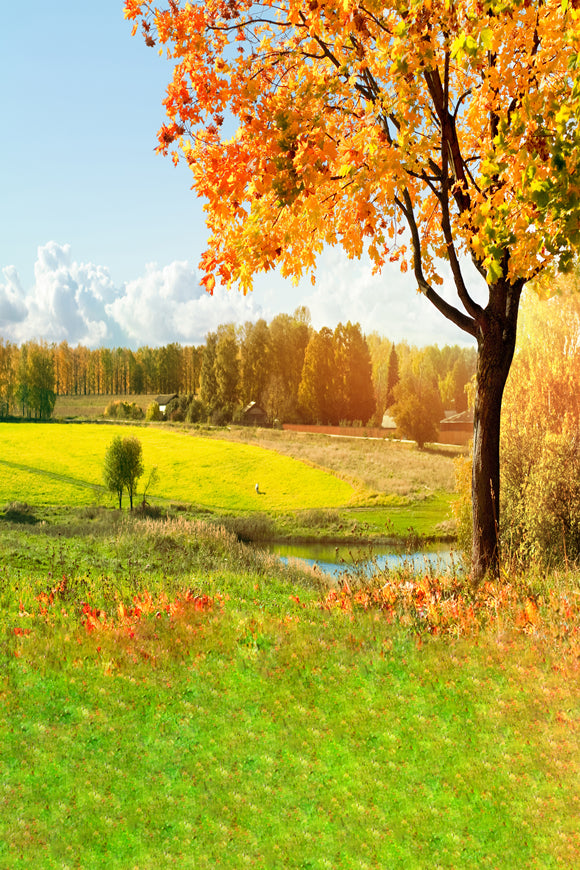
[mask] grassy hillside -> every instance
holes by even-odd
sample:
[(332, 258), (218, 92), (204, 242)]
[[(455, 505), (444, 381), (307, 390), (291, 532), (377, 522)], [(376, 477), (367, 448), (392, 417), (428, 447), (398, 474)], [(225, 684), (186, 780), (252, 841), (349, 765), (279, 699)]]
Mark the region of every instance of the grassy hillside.
[(94, 419), (103, 417), (105, 409), (110, 402), (123, 401), (136, 404), (145, 412), (149, 406), (156, 398), (156, 394), (139, 394), (122, 396), (116, 395), (65, 396), (57, 396), (53, 414), (54, 418), (83, 419)]
[[(333, 475), (275, 452), (250, 445), (196, 437), (184, 431), (151, 427), (118, 427), (91, 424), (69, 425), (19, 423), (0, 425), (0, 501), (22, 500), (32, 503), (85, 505), (94, 503), (102, 481), (102, 466), (107, 447), (115, 435), (135, 435), (141, 440), (146, 468), (158, 466), (159, 482), (151, 491), (151, 496), (205, 506), (214, 510), (245, 512), (255, 510), (268, 511), (331, 507), (348, 504), (354, 496), (353, 486)], [(254, 491), (257, 482), (260, 489), (260, 496)]]
[(122, 426), (99, 424), (66, 424), (5, 423), (0, 426), (0, 503), (25, 502), (34, 506), (49, 505), (80, 507), (101, 503), (113, 505), (117, 502), (102, 486), (102, 466), (107, 447), (115, 435), (135, 435), (142, 441), (146, 473), (156, 465), (160, 480), (147, 494), (165, 509), (176, 501), (219, 516), (255, 516), (253, 532), (246, 523), (249, 537), (340, 538), (364, 534), (371, 537), (406, 536), (410, 527), (418, 534), (432, 537), (449, 531), (446, 524), (452, 508), (453, 452), (424, 453), (404, 445), (353, 439), (332, 439), (289, 433), (239, 429), (205, 430), (168, 426)]

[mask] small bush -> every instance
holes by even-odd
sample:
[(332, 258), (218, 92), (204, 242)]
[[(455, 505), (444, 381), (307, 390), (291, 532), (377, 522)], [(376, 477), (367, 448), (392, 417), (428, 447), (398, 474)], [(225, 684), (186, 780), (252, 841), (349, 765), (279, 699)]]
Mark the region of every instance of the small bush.
[(210, 420), (211, 423), (216, 426), (222, 426), (226, 424), (231, 421), (231, 416), (226, 409), (217, 409), (212, 412)]
[(340, 522), (340, 517), (337, 511), (318, 509), (312, 509), (303, 512), (301, 516), (302, 522), (303, 525), (310, 528), (317, 528), (331, 526)]
[(144, 415), (143, 410), (135, 403), (131, 403), (119, 400), (115, 401), (112, 401), (105, 407), (104, 416), (111, 419), (129, 419), (138, 420), (143, 419)]
[(159, 421), (163, 421), (163, 415), (161, 411), (157, 402), (153, 401), (147, 408), (146, 415), (146, 419), (148, 422)]
[(206, 416), (206, 411), (202, 402), (194, 398), (189, 404), (186, 415), (186, 422), (191, 423), (198, 423), (203, 421)]
[(144, 502), (136, 506), (134, 512), (138, 517), (143, 518), (160, 519), (166, 515), (160, 505)]
[(14, 501), (6, 505), (4, 509), (4, 519), (9, 522), (24, 524), (36, 524), (38, 521), (33, 512), (33, 507), (25, 502)]

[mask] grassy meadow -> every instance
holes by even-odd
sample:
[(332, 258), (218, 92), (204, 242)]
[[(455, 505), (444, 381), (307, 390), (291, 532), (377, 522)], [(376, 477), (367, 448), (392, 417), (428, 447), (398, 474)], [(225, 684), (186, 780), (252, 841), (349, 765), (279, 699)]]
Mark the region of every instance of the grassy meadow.
[[(126, 426), (120, 427), (93, 424), (71, 425), (13, 423), (0, 426), (0, 465), (13, 472), (5, 483), (0, 479), (0, 501), (23, 500), (33, 503), (72, 504), (94, 504), (96, 487), (102, 487), (102, 471), (104, 455), (114, 435), (137, 436), (142, 443), (146, 468), (159, 467), (159, 482), (151, 491), (152, 498), (187, 502), (221, 511), (283, 510), (303, 508), (332, 507), (349, 503), (355, 494), (352, 486), (336, 477), (304, 463), (299, 463), (273, 451), (265, 451), (255, 446), (196, 437), (184, 430)], [(29, 496), (30, 475), (37, 475), (39, 482)], [(260, 496), (255, 491), (256, 481), (260, 487)], [(20, 486), (18, 476), (21, 471), (24, 475)], [(62, 482), (64, 489), (59, 498), (59, 487)], [(42, 487), (49, 487), (43, 498)]]
[[(0, 504), (16, 501), (34, 505), (87, 506), (99, 503), (115, 505), (115, 496), (105, 491), (101, 478), (105, 452), (115, 434), (134, 435), (142, 441), (146, 481), (150, 468), (158, 467), (159, 481), (148, 491), (148, 499), (165, 507), (175, 502), (218, 516), (266, 516), (269, 537), (340, 538), (356, 533), (372, 537), (407, 537), (411, 529), (415, 534), (433, 538), (448, 533), (453, 497), (453, 453), (423, 453), (406, 445), (353, 439), (304, 438), (298, 433), (249, 433), (245, 429), (201, 430), (174, 426), (96, 424), (69, 424), (5, 423), (0, 428)], [(327, 511), (338, 521), (320, 522), (319, 511)]]
[[(203, 434), (173, 427), (7, 424), (0, 430), (0, 647), (0, 869), (155, 870), (166, 867), (277, 870), (382, 870), (386, 868), (568, 868), (580, 866), (580, 578), (578, 573), (510, 575), (473, 591), (462, 578), (432, 570), (414, 577), (405, 566), (364, 581), (353, 571), (335, 584), (315, 570), (283, 565), (270, 555), (240, 542), (244, 528), (287, 534), (372, 534), (419, 524), (432, 531), (448, 515), (453, 457), (385, 444), (329, 442), (328, 457), (317, 438), (233, 431)], [(161, 475), (152, 500), (163, 507), (157, 520), (117, 511), (100, 484), (102, 458), (112, 436), (129, 432), (142, 440), (146, 468), (157, 465)]]
[(551, 595), (540, 577), (533, 587), (513, 583), (470, 597), (453, 579), (387, 574), (365, 587), (356, 587), (353, 578), (331, 588), (315, 572), (283, 567), (272, 558), (239, 543), (234, 535), (197, 519), (137, 520), (103, 508), (87, 510), (74, 527), (4, 523), (0, 537), (0, 768), (0, 867), (5, 868), (209, 868), (425, 868), (542, 868), (579, 866), (580, 850), (577, 821), (580, 809), (578, 577), (562, 577), (557, 595)]

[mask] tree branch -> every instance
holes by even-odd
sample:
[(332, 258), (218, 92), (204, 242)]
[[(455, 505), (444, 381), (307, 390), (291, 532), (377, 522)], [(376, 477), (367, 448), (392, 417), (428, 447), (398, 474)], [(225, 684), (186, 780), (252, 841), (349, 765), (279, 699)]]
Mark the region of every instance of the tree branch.
[(443, 299), (427, 281), (423, 273), (420, 237), (414, 214), (413, 206), (409, 192), (405, 187), (403, 194), (404, 202), (395, 196), (396, 203), (405, 217), (411, 233), (413, 252), (413, 261), (414, 273), (420, 290), (426, 297), (445, 317), (467, 333), (475, 337), (477, 333), (477, 322)]

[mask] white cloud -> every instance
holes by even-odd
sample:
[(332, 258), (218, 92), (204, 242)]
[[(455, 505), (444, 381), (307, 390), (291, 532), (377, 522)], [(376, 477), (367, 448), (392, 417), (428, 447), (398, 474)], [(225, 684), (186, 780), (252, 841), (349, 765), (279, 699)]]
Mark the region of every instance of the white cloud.
[(280, 312), (292, 312), (300, 304), (308, 305), (315, 329), (327, 326), (334, 328), (339, 321), (360, 322), (364, 333), (375, 331), (393, 340), (405, 340), (417, 345), (466, 342), (467, 337), (435, 310), (424, 297), (417, 293), (411, 276), (400, 273), (397, 266), (389, 264), (380, 275), (373, 275), (369, 262), (351, 260), (339, 249), (328, 249), (320, 259), (315, 288), (306, 279), (295, 287), (274, 273), (258, 277), (255, 291), (246, 296), (234, 289), (229, 291), (217, 286), (212, 297), (200, 286), (198, 272), (185, 262), (176, 261), (163, 267), (150, 263), (139, 277), (119, 286), (114, 285), (107, 267), (73, 261), (70, 245), (50, 242), (38, 249), (33, 285), (25, 292), (15, 268), (10, 266), (3, 270), (0, 282), (0, 335), (15, 342), (37, 337), (56, 343), (65, 340), (70, 344), (117, 346), (163, 345), (171, 342), (202, 344), (208, 332), (227, 322), (241, 323), (262, 317), (269, 321)]
[(39, 247), (34, 270), (34, 282), (28, 293), (22, 296), (23, 316), (11, 325), (6, 325), (4, 331), (12, 340), (21, 341), (31, 338), (41, 338), (51, 342), (67, 341), (72, 344), (82, 343), (93, 347), (106, 341), (109, 335), (104, 308), (105, 299), (114, 291), (108, 271), (95, 266), (73, 262), (69, 245), (60, 245), (54, 241)]
[[(317, 272), (317, 283), (303, 300), (311, 312), (313, 325), (318, 329), (324, 325), (333, 327), (340, 321), (359, 322), (365, 334), (375, 331), (394, 341), (406, 340), (418, 346), (434, 343), (441, 345), (471, 342), (470, 338), (436, 310), (432, 304), (417, 289), (417, 285), (410, 273), (402, 273), (397, 264), (386, 264), (382, 273), (373, 275), (371, 264), (362, 260), (349, 260), (340, 249), (333, 249), (323, 252)], [(452, 286), (450, 274), (444, 284), (444, 290)], [(453, 303), (453, 291), (447, 297)]]
[(39, 337), (49, 342), (67, 341), (71, 345), (82, 344), (92, 348), (100, 345), (117, 346), (161, 345), (173, 342), (201, 344), (208, 331), (216, 329), (219, 324), (232, 321), (238, 323), (269, 315), (259, 306), (256, 294), (245, 297), (240, 293), (217, 287), (212, 297), (200, 286), (197, 272), (185, 262), (175, 262), (161, 268), (153, 264), (147, 266), (143, 275), (121, 286), (115, 286), (107, 268), (89, 263), (79, 263), (73, 260), (70, 245), (52, 241), (38, 248), (32, 287), (25, 294), (15, 267), (9, 266), (3, 270), (4, 281), (0, 283), (0, 328), (4, 337), (17, 342)]
[(24, 299), (24, 294), (17, 271), (14, 267), (9, 266), (2, 270), (5, 281), (0, 283), (0, 329), (9, 331), (17, 324), (26, 318), (27, 308)]
[(185, 262), (174, 262), (162, 268), (149, 264), (144, 275), (127, 283), (122, 294), (107, 306), (107, 313), (130, 339), (132, 345), (139, 344), (162, 345), (172, 342), (199, 344), (203, 342), (208, 331), (215, 330), (219, 324), (229, 322), (241, 323), (247, 320), (254, 320), (263, 315), (256, 303), (256, 297), (246, 297), (234, 290), (228, 291), (217, 286), (212, 297), (200, 286), (198, 274)]

